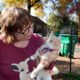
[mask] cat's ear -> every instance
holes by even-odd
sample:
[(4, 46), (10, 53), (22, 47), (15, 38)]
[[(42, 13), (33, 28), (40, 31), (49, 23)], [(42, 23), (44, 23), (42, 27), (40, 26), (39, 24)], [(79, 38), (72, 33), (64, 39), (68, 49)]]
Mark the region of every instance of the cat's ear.
[(12, 67), (13, 71), (19, 72), (18, 64), (11, 64), (11, 69)]

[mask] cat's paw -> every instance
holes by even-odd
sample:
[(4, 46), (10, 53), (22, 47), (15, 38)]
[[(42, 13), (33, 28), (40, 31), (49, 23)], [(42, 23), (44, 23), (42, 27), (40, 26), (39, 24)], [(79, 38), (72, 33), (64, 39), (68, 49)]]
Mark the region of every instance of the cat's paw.
[(30, 75), (30, 76), (33, 80), (36, 76), (36, 73), (34, 72), (33, 71)]
[(36, 59), (32, 56), (30, 56), (31, 60), (32, 60)]

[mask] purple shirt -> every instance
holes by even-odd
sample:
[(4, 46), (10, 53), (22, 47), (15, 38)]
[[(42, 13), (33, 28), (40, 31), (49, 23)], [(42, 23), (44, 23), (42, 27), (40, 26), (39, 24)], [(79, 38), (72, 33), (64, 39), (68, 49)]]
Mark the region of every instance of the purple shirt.
[[(19, 72), (16, 72), (12, 70), (11, 64), (14, 63), (18, 63), (25, 60), (27, 58), (34, 54), (37, 49), (42, 45), (44, 41), (43, 40), (40, 36), (36, 35), (32, 35), (32, 39), (31, 37), (30, 42), (28, 46), (24, 48), (20, 48), (13, 46), (15, 45), (8, 44), (4, 44), (1, 40), (0, 43), (0, 80), (19, 80)], [(34, 61), (30, 61), (29, 64), (29, 71), (32, 71), (34, 66), (36, 66), (36, 62)]]

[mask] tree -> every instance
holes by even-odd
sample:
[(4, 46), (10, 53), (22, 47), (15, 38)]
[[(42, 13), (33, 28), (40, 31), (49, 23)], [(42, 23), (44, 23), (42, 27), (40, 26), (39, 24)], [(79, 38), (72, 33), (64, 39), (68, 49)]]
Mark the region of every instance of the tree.
[(22, 7), (25, 3), (25, 0), (5, 0), (6, 5), (7, 7), (14, 6)]
[(27, 8), (30, 14), (30, 12), (32, 7), (36, 6), (40, 0), (26, 0), (27, 6)]
[(5, 0), (6, 6), (8, 7), (13, 6), (24, 7), (25, 3), (27, 6), (27, 8), (30, 13), (31, 10), (31, 6), (32, 8), (35, 4), (35, 7), (37, 5), (38, 7), (39, 3), (36, 3), (40, 1), (41, 0)]
[(55, 15), (53, 12), (49, 17), (47, 21), (48, 25), (52, 26), (51, 27), (54, 31), (58, 31), (62, 29), (62, 24), (63, 22), (60, 15)]

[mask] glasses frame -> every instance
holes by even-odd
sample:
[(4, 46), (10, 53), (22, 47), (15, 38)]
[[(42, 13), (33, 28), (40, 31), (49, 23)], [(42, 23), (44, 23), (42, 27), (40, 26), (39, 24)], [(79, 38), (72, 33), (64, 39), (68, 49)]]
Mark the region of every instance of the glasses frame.
[(32, 23), (30, 23), (30, 25), (29, 23), (27, 27), (25, 27), (26, 29), (25, 30), (21, 32), (22, 31), (18, 31), (16, 32), (23, 35), (27, 34), (32, 26)]

